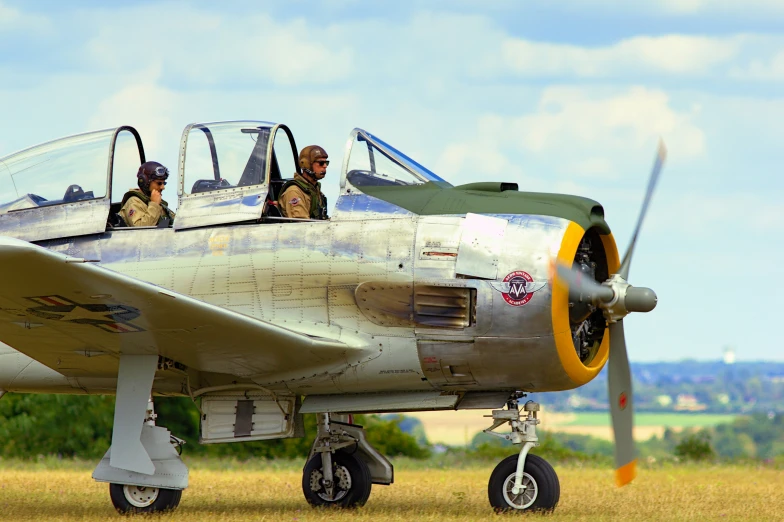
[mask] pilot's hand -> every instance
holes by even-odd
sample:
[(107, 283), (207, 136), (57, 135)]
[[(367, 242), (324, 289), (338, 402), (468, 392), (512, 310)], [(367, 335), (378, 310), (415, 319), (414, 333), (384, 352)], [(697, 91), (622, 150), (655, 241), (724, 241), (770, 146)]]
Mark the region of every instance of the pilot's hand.
[(153, 189), (151, 192), (151, 201), (155, 202), (160, 204), (162, 199), (161, 193), (158, 189)]

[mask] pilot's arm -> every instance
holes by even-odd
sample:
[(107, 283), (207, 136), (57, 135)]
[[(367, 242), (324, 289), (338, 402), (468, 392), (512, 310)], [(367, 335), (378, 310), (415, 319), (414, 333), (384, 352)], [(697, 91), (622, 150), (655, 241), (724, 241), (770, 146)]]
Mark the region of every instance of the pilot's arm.
[(282, 208), (284, 216), (289, 218), (306, 219), (310, 219), (310, 206), (309, 202), (306, 198), (304, 192), (297, 185), (291, 185), (279, 199), (280, 207)]
[(130, 197), (121, 210), (120, 214), (128, 226), (134, 227), (139, 226), (155, 226), (164, 213), (162, 206), (158, 203), (151, 200), (148, 206), (140, 199), (136, 197)]

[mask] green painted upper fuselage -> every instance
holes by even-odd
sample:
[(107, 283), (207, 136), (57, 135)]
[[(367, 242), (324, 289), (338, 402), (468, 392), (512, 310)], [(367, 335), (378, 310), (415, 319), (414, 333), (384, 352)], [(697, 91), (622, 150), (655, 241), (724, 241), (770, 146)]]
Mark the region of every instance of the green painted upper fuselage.
[(588, 198), (571, 195), (529, 192), (517, 192), (515, 184), (494, 182), (473, 183), (453, 187), (432, 182), (420, 185), (390, 186), (364, 186), (360, 189), (366, 194), (403, 208), (418, 215), (434, 215), (476, 213), (481, 214), (518, 214), (551, 216), (567, 219), (578, 224), (585, 230), (596, 226), (602, 234), (610, 234), (610, 229), (604, 219), (604, 208), (597, 202)]

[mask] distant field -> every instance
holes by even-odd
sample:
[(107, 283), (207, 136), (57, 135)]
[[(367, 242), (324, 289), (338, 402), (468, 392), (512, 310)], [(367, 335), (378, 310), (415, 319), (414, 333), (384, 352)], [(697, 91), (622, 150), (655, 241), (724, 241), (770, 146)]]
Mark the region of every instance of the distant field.
[[(428, 412), (411, 413), (407, 415), (420, 419), (430, 442), (451, 445), (464, 445), (469, 443), (475, 435), (492, 424), (482, 415), (490, 415), (490, 411), (472, 410)], [(641, 413), (635, 415), (635, 439), (646, 440), (653, 436), (661, 436), (667, 426), (677, 430), (684, 428), (711, 426), (732, 421), (736, 416), (731, 415), (685, 413)], [(582, 412), (578, 413), (561, 413), (549, 412), (545, 410), (540, 413), (541, 428), (545, 430), (589, 435), (610, 440), (612, 439), (611, 426), (609, 413)]]
[[(635, 417), (635, 426), (656, 426), (676, 428), (712, 426), (723, 423), (729, 423), (736, 417), (735, 415), (715, 414), (669, 413), (637, 413)], [(580, 413), (558, 414), (552, 422), (559, 426), (609, 426), (611, 422), (609, 413), (578, 412)]]
[[(10, 521), (31, 521), (84, 522), (136, 520), (186, 521), (219, 520), (224, 522), (279, 521), (385, 522), (390, 521), (501, 521), (507, 518), (494, 515), (487, 500), (487, 481), (493, 465), (468, 469), (420, 470), (396, 469), (395, 484), (387, 487), (374, 485), (367, 506), (353, 511), (313, 510), (302, 497), (300, 472), (295, 470), (265, 470), (237, 468), (221, 471), (194, 468), (191, 472), (189, 488), (184, 492), (180, 506), (174, 513), (151, 519), (146, 517), (124, 518), (115, 513), (108, 498), (108, 485), (94, 482), (86, 469), (0, 469), (0, 519)], [(561, 484), (561, 502), (548, 521), (600, 521), (633, 520), (637, 522), (679, 520), (726, 520), (763, 521), (780, 520), (784, 511), (784, 474), (781, 470), (735, 467), (676, 467), (641, 471), (633, 485), (621, 489), (614, 487), (611, 469), (564, 467), (555, 465)]]

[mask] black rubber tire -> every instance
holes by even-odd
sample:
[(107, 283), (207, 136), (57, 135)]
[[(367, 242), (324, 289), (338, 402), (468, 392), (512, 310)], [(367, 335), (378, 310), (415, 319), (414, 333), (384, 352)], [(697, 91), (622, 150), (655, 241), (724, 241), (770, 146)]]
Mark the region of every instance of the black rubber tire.
[(318, 494), (323, 491), (323, 481), (318, 479), (318, 489), (314, 491), (311, 485), (311, 479), (315, 473), (322, 474), (322, 463), (321, 454), (315, 454), (306, 464), (303, 470), (302, 487), (304, 495), (308, 503), (314, 507), (333, 506), (343, 508), (351, 508), (363, 506), (368, 499), (371, 491), (372, 483), (369, 469), (366, 463), (356, 455), (338, 451), (332, 454), (333, 476), (337, 477), (337, 473), (340, 466), (344, 467), (351, 479), (351, 485), (342, 497), (332, 501), (326, 499)]
[(150, 505), (143, 507), (134, 506), (126, 497), (123, 484), (110, 483), (110, 494), (111, 500), (116, 510), (121, 514), (125, 514), (160, 513), (174, 510), (178, 505), (181, 499), (182, 494), (182, 490), (158, 488), (158, 496)]
[(504, 489), (507, 479), (515, 474), (519, 455), (509, 456), (498, 464), (491, 475), (488, 485), (488, 496), (491, 505), (497, 513), (506, 512), (550, 512), (554, 510), (560, 498), (560, 484), (556, 472), (548, 462), (536, 455), (528, 454), (525, 463), (524, 470), (536, 484), (538, 491), (535, 499), (531, 505), (524, 509), (513, 506), (504, 498)]

